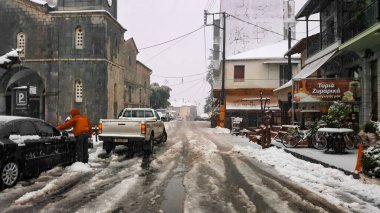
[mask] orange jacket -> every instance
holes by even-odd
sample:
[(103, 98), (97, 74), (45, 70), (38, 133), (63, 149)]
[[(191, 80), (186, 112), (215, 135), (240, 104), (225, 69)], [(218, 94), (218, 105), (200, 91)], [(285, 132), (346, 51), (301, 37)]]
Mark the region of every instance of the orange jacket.
[(88, 133), (91, 135), (92, 128), (88, 118), (85, 116), (80, 114), (79, 110), (78, 110), (74, 108), (74, 109), (71, 110), (70, 113), (72, 117), (71, 119), (67, 121), (63, 124), (56, 127), (58, 130), (62, 130), (67, 129), (73, 127), (73, 130), (74, 136), (78, 136), (82, 134), (83, 133)]

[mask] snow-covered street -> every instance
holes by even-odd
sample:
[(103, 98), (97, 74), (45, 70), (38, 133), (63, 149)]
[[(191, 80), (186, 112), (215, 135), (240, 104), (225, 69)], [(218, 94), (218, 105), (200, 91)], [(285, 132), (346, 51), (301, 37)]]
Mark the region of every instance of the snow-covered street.
[(341, 171), (306, 162), (298, 159), (280, 149), (274, 147), (264, 150), (244, 137), (230, 135), (224, 128), (209, 128), (209, 122), (188, 122), (173, 121), (165, 123), (168, 134), (168, 143), (156, 145), (154, 154), (148, 158), (139, 153), (132, 159), (125, 158), (126, 150), (120, 146), (108, 157), (98, 142), (90, 152), (89, 164), (76, 163), (65, 168), (57, 167), (41, 174), (38, 178), (20, 182), (14, 187), (0, 192), (0, 212), (380, 212), (380, 185), (367, 184), (346, 175)]

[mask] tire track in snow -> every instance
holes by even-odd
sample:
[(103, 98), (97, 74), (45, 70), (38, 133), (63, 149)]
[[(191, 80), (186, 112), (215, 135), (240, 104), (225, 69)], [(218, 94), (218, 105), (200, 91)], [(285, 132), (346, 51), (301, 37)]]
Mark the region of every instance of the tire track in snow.
[(128, 160), (120, 161), (120, 158), (116, 157), (113, 162), (112, 159), (106, 168), (99, 169), (95, 171), (95, 175), (87, 181), (77, 185), (73, 190), (69, 191), (60, 199), (56, 200), (52, 200), (52, 202), (45, 206), (42, 212), (66, 212), (68, 211), (73, 212), (83, 206), (90, 202), (92, 202), (104, 193), (114, 188), (116, 184), (118, 184), (126, 179), (131, 178), (141, 170), (140, 166), (141, 160), (137, 159), (138, 158)]
[[(263, 184), (267, 185), (270, 188), (275, 188), (276, 191), (280, 193), (286, 193), (284, 190), (285, 188), (289, 190), (290, 194), (292, 192), (300, 197), (302, 201), (306, 201), (313, 206), (300, 202), (297, 203), (297, 200), (292, 200), (295, 201), (291, 203), (290, 207), (293, 207), (295, 211), (303, 211), (308, 210), (311, 212), (319, 212), (320, 207), (321, 208), (328, 212), (346, 212), (339, 207), (332, 204), (323, 198), (312, 192), (307, 189), (297, 185), (286, 178), (278, 175), (272, 171), (265, 168), (259, 163), (254, 161), (253, 159), (249, 159), (245, 157), (239, 157), (239, 159), (245, 163), (245, 165), (252, 169), (252, 171), (262, 178), (263, 178)], [(283, 187), (277, 187), (281, 185)], [(294, 196), (293, 199), (297, 199)]]

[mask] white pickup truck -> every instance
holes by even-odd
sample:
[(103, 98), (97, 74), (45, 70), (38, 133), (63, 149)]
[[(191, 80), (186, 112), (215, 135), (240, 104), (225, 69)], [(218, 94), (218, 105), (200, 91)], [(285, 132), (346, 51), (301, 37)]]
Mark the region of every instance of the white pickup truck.
[(103, 141), (103, 148), (109, 153), (118, 145), (126, 145), (128, 148), (128, 156), (133, 157), (135, 151), (141, 149), (143, 150), (145, 154), (151, 154), (153, 151), (154, 142), (163, 143), (167, 141), (167, 135), (164, 124), (158, 114), (154, 109), (146, 108), (126, 108), (121, 111), (117, 119), (101, 119), (98, 126), (99, 139)]

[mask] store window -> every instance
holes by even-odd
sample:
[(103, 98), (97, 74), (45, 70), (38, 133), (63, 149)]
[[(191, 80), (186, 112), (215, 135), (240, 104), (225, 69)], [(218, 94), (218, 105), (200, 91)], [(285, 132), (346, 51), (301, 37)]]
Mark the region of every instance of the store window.
[(83, 84), (80, 80), (76, 80), (75, 83), (75, 102), (81, 103), (82, 101), (83, 103)]
[(26, 41), (26, 37), (25, 33), (21, 32), (17, 34), (17, 49), (21, 49), (22, 50), (19, 54), (20, 57), (25, 57)]
[(84, 47), (84, 32), (82, 28), (81, 27), (77, 27), (75, 30), (75, 45), (76, 49), (83, 49)]
[(234, 81), (244, 81), (245, 71), (245, 66), (243, 65), (235, 65), (234, 68)]

